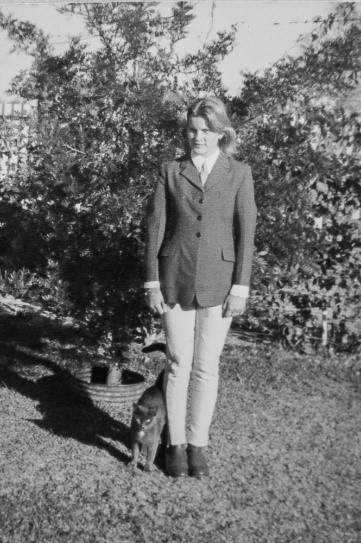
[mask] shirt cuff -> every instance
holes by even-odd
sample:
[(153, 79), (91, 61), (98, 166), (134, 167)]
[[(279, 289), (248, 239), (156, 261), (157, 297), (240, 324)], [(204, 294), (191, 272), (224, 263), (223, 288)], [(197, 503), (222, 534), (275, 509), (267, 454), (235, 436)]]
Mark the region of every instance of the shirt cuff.
[(160, 288), (160, 282), (158, 281), (148, 281), (143, 284), (143, 286), (145, 289), (154, 288)]
[(236, 296), (246, 298), (249, 296), (249, 287), (244, 285), (232, 285), (230, 292), (230, 294)]

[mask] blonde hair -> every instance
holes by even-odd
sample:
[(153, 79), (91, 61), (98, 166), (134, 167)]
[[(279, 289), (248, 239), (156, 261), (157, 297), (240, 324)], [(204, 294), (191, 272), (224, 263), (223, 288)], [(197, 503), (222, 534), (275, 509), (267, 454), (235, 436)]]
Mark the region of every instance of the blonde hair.
[(224, 153), (228, 156), (237, 153), (236, 138), (236, 133), (232, 126), (224, 104), (219, 98), (213, 97), (207, 97), (197, 100), (188, 107), (186, 114), (182, 120), (182, 130), (186, 148), (186, 150), (189, 150), (189, 146), (187, 138), (187, 129), (189, 121), (191, 117), (202, 117), (206, 122), (210, 130), (215, 132), (222, 133), (223, 137), (219, 141), (219, 146)]

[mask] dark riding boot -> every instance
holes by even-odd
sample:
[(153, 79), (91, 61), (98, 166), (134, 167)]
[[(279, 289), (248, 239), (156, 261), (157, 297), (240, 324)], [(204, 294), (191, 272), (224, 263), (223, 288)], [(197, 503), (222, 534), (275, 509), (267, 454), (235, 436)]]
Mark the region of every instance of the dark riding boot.
[(205, 458), (203, 453), (204, 447), (200, 447), (189, 444), (187, 450), (188, 459), (189, 475), (195, 477), (201, 477), (209, 475), (209, 469)]
[(181, 445), (173, 445), (169, 446), (166, 452), (166, 472), (169, 477), (173, 477), (175, 478), (188, 476), (188, 464), (187, 459), (186, 448), (185, 443)]

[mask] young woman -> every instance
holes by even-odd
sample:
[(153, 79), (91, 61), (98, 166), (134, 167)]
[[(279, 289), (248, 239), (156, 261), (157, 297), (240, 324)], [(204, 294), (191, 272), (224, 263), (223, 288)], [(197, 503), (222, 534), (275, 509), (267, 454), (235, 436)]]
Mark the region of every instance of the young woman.
[[(146, 251), (146, 294), (149, 307), (162, 316), (167, 345), (166, 398), (170, 444), (166, 456), (166, 471), (171, 477), (193, 476), (200, 477), (210, 474), (204, 454), (217, 396), (219, 359), (233, 316), (241, 315), (245, 310), (249, 289), (256, 218), (252, 174), (249, 166), (232, 158), (236, 150), (235, 135), (223, 103), (217, 98), (209, 97), (197, 101), (188, 108), (185, 129), (186, 155), (163, 166), (157, 186), (148, 209)], [(188, 386), (191, 380), (189, 425), (186, 429), (186, 414)]]

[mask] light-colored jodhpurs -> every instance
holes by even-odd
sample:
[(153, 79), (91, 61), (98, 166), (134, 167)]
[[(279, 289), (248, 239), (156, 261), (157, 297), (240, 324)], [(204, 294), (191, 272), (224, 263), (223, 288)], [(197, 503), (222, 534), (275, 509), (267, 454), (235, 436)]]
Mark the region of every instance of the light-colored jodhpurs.
[[(222, 305), (204, 308), (194, 305), (182, 309), (180, 304), (166, 306), (166, 311), (163, 315), (163, 323), (167, 344), (166, 399), (168, 416), (170, 444), (175, 445), (189, 443), (198, 446), (207, 446), (209, 430), (217, 398), (219, 359), (232, 319), (222, 317)], [(189, 427), (186, 432), (186, 413), (189, 381), (191, 384)]]

